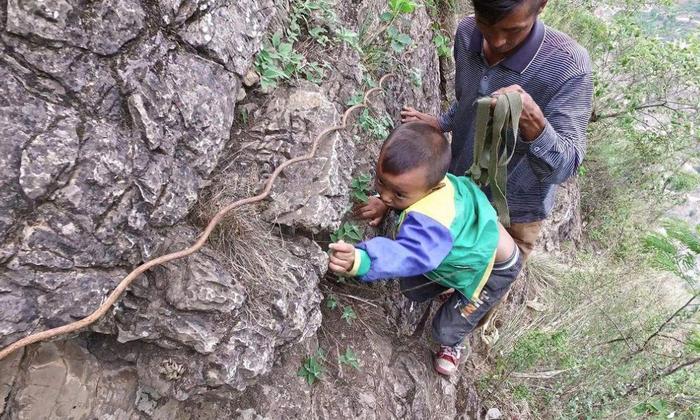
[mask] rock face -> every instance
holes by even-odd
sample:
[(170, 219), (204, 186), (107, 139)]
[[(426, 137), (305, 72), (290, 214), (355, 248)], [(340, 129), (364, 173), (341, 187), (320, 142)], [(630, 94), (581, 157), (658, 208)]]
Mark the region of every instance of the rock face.
[[(0, 347), (35, 332), (62, 325), (91, 314), (124, 276), (145, 260), (190, 246), (213, 213), (235, 199), (254, 195), (282, 161), (308, 153), (317, 134), (341, 123), (348, 98), (368, 88), (368, 73), (356, 50), (335, 38), (325, 50), (306, 39), (307, 58), (329, 64), (326, 76), (319, 85), (293, 78), (272, 91), (262, 92), (252, 63), (267, 36), (283, 29), (290, 3), (270, 0), (123, 0), (85, 1), (0, 0), (0, 213)], [(68, 418), (279, 418), (283, 417), (442, 418), (463, 414), (468, 378), (444, 379), (431, 373), (429, 344), (421, 324), (430, 305), (411, 306), (390, 287), (363, 288), (364, 298), (343, 301), (344, 308), (354, 303), (360, 318), (353, 325), (339, 320), (339, 312), (324, 308), (322, 329), (321, 292), (334, 293), (324, 278), (328, 258), (319, 245), (347, 218), (351, 176), (370, 171), (380, 143), (357, 125), (322, 138), (315, 158), (284, 170), (266, 201), (227, 217), (201, 252), (142, 274), (103, 319), (78, 335), (35, 345), (0, 362), (0, 419)], [(418, 8), (409, 20), (396, 22), (414, 41), (399, 65), (387, 65), (377, 73), (396, 72), (383, 95), (372, 97), (373, 112), (396, 119), (404, 104), (435, 114), (440, 110), (440, 66), (432, 41), (431, 22), (425, 8)], [(329, 3), (319, 11), (336, 16), (342, 29), (360, 31), (367, 16), (378, 16), (387, 7), (384, 0)], [(330, 351), (326, 358), (333, 378), (311, 388), (297, 374), (300, 365), (321, 346)], [(547, 241), (553, 248), (577, 214), (575, 201), (568, 200)], [(362, 361), (359, 371), (334, 361), (351, 345)], [(366, 29), (371, 33), (382, 27), (376, 18)], [(563, 189), (575, 199), (576, 188)]]

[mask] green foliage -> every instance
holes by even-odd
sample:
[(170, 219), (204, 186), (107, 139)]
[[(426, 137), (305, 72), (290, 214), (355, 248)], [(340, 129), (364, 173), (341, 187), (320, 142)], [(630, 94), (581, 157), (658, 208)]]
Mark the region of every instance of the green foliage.
[(670, 189), (675, 192), (680, 192), (680, 193), (692, 191), (700, 186), (700, 175), (693, 173), (684, 172), (680, 172), (673, 175), (668, 180)]
[(305, 59), (304, 56), (294, 51), (292, 43), (282, 41), (281, 33), (277, 32), (271, 38), (269, 44), (265, 45), (256, 57), (255, 66), (261, 77), (261, 86), (265, 89), (274, 87), (282, 80), (288, 80), (298, 73), (302, 67)]
[(344, 306), (343, 308), (343, 312), (341, 316), (341, 318), (345, 320), (346, 321), (348, 325), (352, 325), (352, 323), (356, 318), (357, 320), (357, 316), (354, 310), (351, 306)]
[(346, 101), (346, 105), (350, 107), (357, 105), (358, 105), (364, 102), (364, 93), (360, 92), (356, 92)]
[(437, 32), (434, 36), (432, 40), (436, 48), (437, 53), (440, 58), (449, 57), (451, 53), (450, 42), (450, 37), (441, 32)]
[(700, 330), (696, 330), (689, 334), (687, 344), (688, 350), (694, 353), (700, 353)]
[(389, 41), (389, 44), (392, 50), (396, 53), (402, 53), (412, 42), (412, 38), (408, 35), (399, 31), (395, 26), (390, 26), (386, 31), (386, 35)]
[(694, 287), (696, 280), (686, 273), (691, 270), (695, 263), (695, 259), (700, 255), (700, 235), (697, 231), (697, 227), (694, 229), (685, 221), (677, 219), (665, 219), (661, 224), (664, 229), (664, 233), (650, 233), (645, 236), (644, 241), (644, 249), (651, 258), (651, 263), (653, 267), (676, 274), (678, 276), (685, 279)]
[[(338, 19), (334, 11), (334, 2), (329, 0), (294, 0), (291, 5), (289, 19), (289, 25), (286, 31), (287, 37), (293, 41), (298, 41), (304, 29), (308, 31), (309, 35), (318, 42), (324, 42), (322, 36), (325, 32), (319, 32), (318, 26), (311, 27), (310, 24), (313, 18), (317, 15), (318, 19), (328, 25), (333, 27), (338, 23)], [(315, 36), (311, 32), (315, 32)]]
[(247, 126), (249, 122), (249, 114), (247, 109), (243, 107), (241, 107), (239, 112), (240, 118), (241, 123), (245, 126)]
[[(305, 57), (294, 49), (294, 44), (301, 39), (305, 30), (309, 37), (325, 48), (331, 41), (328, 28), (337, 28), (338, 20), (333, 7), (334, 3), (329, 0), (294, 0), (291, 5), (289, 17), (289, 26), (282, 32), (277, 32), (264, 43), (263, 47), (256, 57), (255, 62), (255, 67), (260, 76), (262, 89), (270, 89), (275, 87), (280, 83), (301, 76), (314, 83), (320, 83), (325, 76), (325, 68), (328, 64), (321, 64), (314, 62), (308, 62)], [(322, 24), (311, 25), (314, 20), (324, 22)]]
[(332, 242), (337, 242), (341, 240), (349, 242), (357, 242), (362, 241), (363, 233), (359, 226), (351, 222), (347, 222), (342, 224), (340, 228), (331, 234), (331, 238)]
[(330, 41), (327, 35), (328, 31), (325, 28), (317, 26), (309, 30), (309, 36), (322, 46), (326, 47)]
[(418, 5), (412, 0), (389, 0), (388, 5), (389, 5), (390, 13), (395, 16), (402, 14), (408, 14), (412, 13)]
[(341, 41), (345, 43), (352, 48), (358, 51), (362, 51), (359, 40), (359, 36), (356, 32), (344, 27), (342, 27), (337, 30), (336, 35)]
[(669, 237), (674, 239), (694, 253), (696, 254), (700, 254), (700, 236), (690, 226), (688, 222), (678, 219), (668, 219), (663, 221), (662, 225)]
[(522, 385), (517, 385), (513, 390), (513, 398), (516, 400), (523, 400), (528, 401), (531, 397), (530, 393), (527, 387)]
[(355, 201), (360, 203), (364, 203), (368, 201), (368, 194), (371, 189), (372, 178), (369, 174), (363, 173), (352, 179), (351, 186), (351, 198)]
[(635, 413), (639, 415), (647, 414), (648, 415), (663, 416), (665, 417), (670, 414), (670, 412), (667, 401), (660, 399), (655, 399), (648, 402), (641, 403), (634, 408)]
[(338, 360), (340, 364), (345, 364), (352, 367), (357, 370), (361, 369), (360, 368), (359, 361), (356, 355), (350, 347), (346, 347), (345, 353), (340, 356)]
[(358, 122), (361, 128), (377, 140), (383, 140), (388, 137), (389, 131), (393, 126), (393, 122), (389, 116), (377, 117), (372, 116), (369, 109), (364, 109), (358, 118)]
[(507, 369), (519, 371), (529, 369), (537, 363), (543, 360), (551, 361), (560, 360), (564, 360), (570, 364), (570, 356), (567, 341), (567, 335), (566, 331), (561, 331), (553, 333), (549, 333), (539, 330), (531, 330), (524, 337), (517, 342), (513, 350), (508, 356), (504, 363), (500, 365), (501, 369)]
[(338, 307), (338, 303), (337, 298), (335, 295), (331, 294), (332, 295), (327, 296), (325, 302), (327, 308), (331, 310), (333, 310), (337, 308)]
[(414, 12), (418, 4), (412, 0), (389, 0), (387, 4), (387, 10), (379, 15), (379, 19), (383, 24), (378, 32), (367, 35), (366, 33), (361, 36), (361, 46), (358, 50), (361, 54), (364, 66), (371, 72), (380, 71), (394, 71), (405, 67), (400, 55), (414, 42), (409, 35), (401, 30), (402, 26), (410, 25), (410, 20), (406, 17)]
[(323, 364), (325, 360), (325, 352), (320, 347), (315, 355), (307, 357), (298, 371), (296, 375), (304, 378), (309, 385), (313, 385), (315, 381), (319, 380), (325, 371)]

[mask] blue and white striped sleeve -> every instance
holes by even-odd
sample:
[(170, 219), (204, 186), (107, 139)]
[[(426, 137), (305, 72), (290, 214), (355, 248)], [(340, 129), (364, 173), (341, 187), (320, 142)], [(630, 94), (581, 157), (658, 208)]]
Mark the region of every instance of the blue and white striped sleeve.
[(450, 107), (445, 113), (441, 114), (438, 118), (438, 124), (442, 132), (450, 132), (453, 130), (454, 120), (456, 113), (458, 105), (458, 101), (454, 101)]
[(408, 212), (400, 227), (399, 231), (395, 240), (382, 237), (376, 237), (356, 245), (355, 262), (353, 267), (349, 274), (358, 277), (363, 281), (372, 281), (397, 277), (406, 277), (424, 274), (437, 268), (449, 253), (453, 245), (453, 240), (449, 229), (430, 217), (418, 212)]
[(567, 180), (576, 170), (583, 160), (586, 147), (586, 130), (591, 114), (593, 88), (591, 74), (587, 73), (568, 79), (549, 102), (543, 111), (546, 121), (545, 127), (540, 135), (530, 143), (528, 155), (532, 170), (542, 183), (559, 184)]

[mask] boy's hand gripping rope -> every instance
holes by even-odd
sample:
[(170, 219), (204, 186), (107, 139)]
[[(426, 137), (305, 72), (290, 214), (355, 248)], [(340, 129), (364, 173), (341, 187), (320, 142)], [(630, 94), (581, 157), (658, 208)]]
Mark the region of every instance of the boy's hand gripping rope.
[(258, 202), (268, 197), (273, 184), (280, 173), (287, 167), (293, 164), (314, 158), (319, 144), (320, 140), (329, 134), (346, 128), (348, 119), (351, 113), (358, 109), (368, 107), (370, 95), (383, 90), (383, 84), (389, 77), (396, 77), (392, 72), (381, 78), (377, 87), (369, 90), (364, 95), (363, 102), (347, 109), (343, 115), (341, 125), (331, 127), (323, 131), (316, 137), (308, 154), (287, 160), (275, 169), (266, 183), (264, 189), (260, 194), (233, 202), (222, 209), (213, 217), (195, 244), (183, 250), (164, 255), (144, 263), (135, 269), (120, 282), (103, 303), (90, 315), (77, 321), (58, 327), (27, 336), (11, 344), (0, 351), (0, 360), (17, 350), (34, 343), (47, 340), (57, 336), (73, 332), (86, 327), (95, 322), (104, 315), (133, 281), (140, 275), (152, 267), (190, 255), (202, 248), (213, 230), (228, 212), (238, 207)]

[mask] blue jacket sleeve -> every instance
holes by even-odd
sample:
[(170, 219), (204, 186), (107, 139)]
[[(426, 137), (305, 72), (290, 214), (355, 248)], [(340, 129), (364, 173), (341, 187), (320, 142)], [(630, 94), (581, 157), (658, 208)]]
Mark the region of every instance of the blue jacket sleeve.
[(396, 277), (406, 277), (424, 274), (437, 268), (449, 253), (453, 245), (453, 240), (449, 229), (430, 217), (418, 212), (408, 212), (400, 228), (395, 240), (382, 237), (376, 237), (356, 245), (356, 258), (355, 265), (350, 273), (357, 276), (363, 281), (371, 281)]

